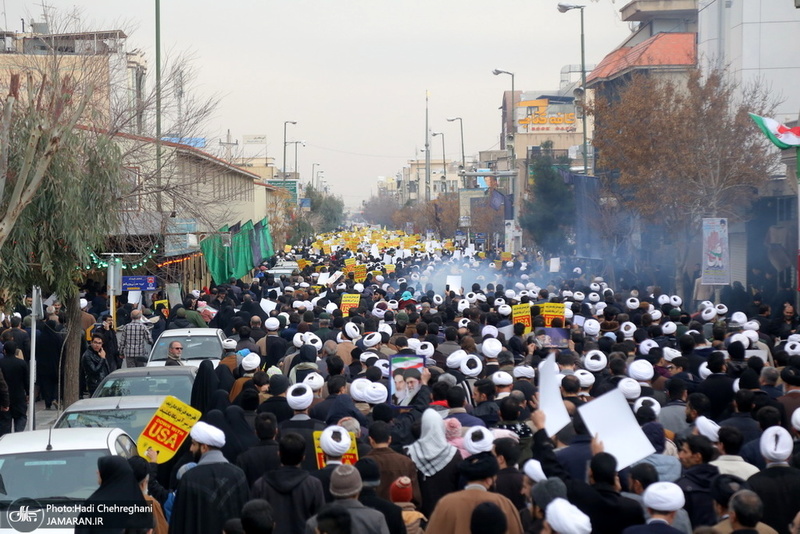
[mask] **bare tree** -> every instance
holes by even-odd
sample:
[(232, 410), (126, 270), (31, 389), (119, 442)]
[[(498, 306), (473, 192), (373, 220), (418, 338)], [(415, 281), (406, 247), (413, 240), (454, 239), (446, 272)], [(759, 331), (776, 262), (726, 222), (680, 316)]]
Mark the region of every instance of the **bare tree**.
[(594, 143), (598, 150), (601, 168), (619, 170), (619, 177), (613, 185), (615, 195), (625, 206), (639, 214), (645, 222), (659, 225), (672, 240), (677, 269), (675, 280), (679, 294), (684, 294), (682, 273), (686, 270), (692, 236), (697, 234), (703, 217), (725, 217), (742, 221), (759, 186), (766, 181), (777, 160), (773, 153), (765, 149), (768, 142), (752, 125), (747, 111), (767, 116), (776, 103), (761, 86), (737, 87), (722, 70), (703, 74), (698, 69), (690, 73), (687, 80), (662, 80), (646, 75), (635, 75), (618, 91), (598, 97), (595, 104), (596, 128)]

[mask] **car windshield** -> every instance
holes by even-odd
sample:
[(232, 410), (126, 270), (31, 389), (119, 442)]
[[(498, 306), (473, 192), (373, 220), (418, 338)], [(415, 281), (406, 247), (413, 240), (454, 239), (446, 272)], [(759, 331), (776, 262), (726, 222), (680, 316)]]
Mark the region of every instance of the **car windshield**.
[(113, 428), (120, 428), (136, 441), (141, 433), (156, 411), (157, 407), (151, 408), (127, 409), (93, 410), (70, 412), (65, 413), (57, 423), (56, 428), (83, 428), (90, 427)]
[(222, 354), (222, 346), (219, 337), (215, 335), (211, 336), (206, 335), (204, 336), (188, 336), (176, 337), (172, 336), (166, 337), (163, 336), (158, 339), (151, 352), (151, 361), (163, 361), (167, 359), (167, 356), (169, 344), (176, 341), (182, 344), (183, 349), (182, 354), (182, 358), (186, 360), (198, 359), (221, 358)]
[(53, 498), (85, 500), (98, 488), (97, 471), (97, 462), (100, 457), (108, 455), (110, 451), (102, 449), (88, 450), (40, 452), (9, 454), (0, 454), (0, 502), (6, 504), (23, 497), (41, 500)]
[(184, 374), (177, 375), (143, 376), (128, 376), (121, 378), (115, 378), (111, 376), (105, 380), (95, 392), (93, 397), (113, 397), (143, 395), (172, 395), (185, 402), (190, 403), (192, 384), (191, 376)]

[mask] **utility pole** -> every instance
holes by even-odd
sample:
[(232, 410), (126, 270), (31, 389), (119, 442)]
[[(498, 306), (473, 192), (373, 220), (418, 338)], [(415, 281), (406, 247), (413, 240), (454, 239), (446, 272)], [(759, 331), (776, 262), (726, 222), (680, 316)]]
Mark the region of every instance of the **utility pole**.
[(232, 147), (238, 146), (238, 139), (234, 142), (231, 137), (230, 128), (227, 131), (226, 141), (219, 140), (220, 145), (225, 147), (226, 153), (226, 162), (227, 160), (230, 164), (232, 160)]
[(429, 202), (431, 198), (430, 189), (431, 169), (430, 146), (429, 115), (428, 103), (429, 101), (429, 93), (426, 89), (425, 108), (425, 185), (426, 189), (425, 194), (425, 198), (426, 202)]

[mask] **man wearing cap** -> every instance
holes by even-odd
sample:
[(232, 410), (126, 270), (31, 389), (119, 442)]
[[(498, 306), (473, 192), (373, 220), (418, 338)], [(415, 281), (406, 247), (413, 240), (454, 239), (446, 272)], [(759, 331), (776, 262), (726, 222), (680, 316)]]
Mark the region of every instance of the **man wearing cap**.
[(190, 450), (198, 465), (185, 473), (179, 483), (170, 521), (170, 534), (192, 534), (206, 532), (221, 532), (224, 524), (228, 519), (238, 517), (244, 504), (249, 500), (250, 491), (245, 473), (238, 467), (228, 462), (220, 450), (225, 444), (225, 433), (218, 428), (201, 421), (193, 426), (190, 433), (191, 444)]
[(300, 467), (310, 472), (318, 469), (317, 461), (314, 446), (314, 432), (322, 432), (325, 428), (325, 424), (321, 421), (313, 419), (309, 416), (309, 410), (314, 398), (313, 390), (308, 384), (300, 383), (291, 386), (287, 391), (286, 398), (289, 407), (295, 412), (289, 420), (280, 423), (279, 428), (281, 435), (291, 431), (304, 437), (307, 446), (306, 455)]
[(522, 527), (520, 517), (518, 512), (511, 501), (502, 495), (488, 491), (494, 484), (499, 468), (498, 461), (491, 452), (480, 452), (471, 456), (459, 464), (459, 471), (467, 483), (463, 490), (446, 495), (439, 500), (431, 516), (426, 531), (438, 534), (459, 534), (470, 532), (470, 523), (472, 512), (480, 503), (491, 502), (498, 506), (506, 515), (508, 522), (507, 534), (522, 534)]
[(647, 487), (643, 495), (643, 501), (649, 515), (646, 525), (638, 525), (629, 527), (624, 530), (622, 534), (683, 534), (680, 530), (672, 527), (677, 511), (683, 508), (685, 501), (683, 492), (676, 484), (669, 482), (655, 482)]
[(294, 415), (294, 412), (288, 404), (286, 397), (286, 393), (290, 385), (290, 380), (281, 374), (273, 374), (269, 380), (268, 392), (270, 396), (258, 406), (257, 412), (268, 412), (272, 413), (276, 416), (278, 423), (288, 420)]
[(761, 454), (766, 462), (766, 468), (760, 472), (750, 477), (747, 481), (751, 487), (760, 497), (764, 505), (764, 513), (763, 522), (782, 533), (787, 532), (787, 526), (800, 510), (800, 470), (789, 466), (788, 461), (792, 454), (793, 448), (793, 441), (788, 431), (781, 426), (773, 426), (764, 430), (759, 442)]
[[(357, 500), (362, 490), (362, 480), (359, 472), (353, 465), (342, 465), (336, 467), (331, 474), (330, 493), (336, 499), (332, 502), (337, 506), (344, 508), (351, 516), (351, 534), (390, 534), (384, 515), (375, 510), (365, 506)], [(318, 534), (316, 514), (307, 521), (304, 534)]]
[(153, 342), (150, 330), (147, 323), (142, 320), (142, 314), (140, 310), (135, 310), (131, 311), (131, 322), (121, 328), (121, 332), (119, 348), (120, 354), (125, 357), (127, 367), (130, 368), (144, 366), (148, 355), (149, 349)]

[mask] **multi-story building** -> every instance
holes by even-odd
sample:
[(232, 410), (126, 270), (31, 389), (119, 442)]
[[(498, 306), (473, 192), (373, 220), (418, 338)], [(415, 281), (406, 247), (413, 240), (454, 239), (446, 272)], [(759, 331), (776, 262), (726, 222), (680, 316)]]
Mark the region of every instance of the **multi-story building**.
[(420, 202), (437, 199), (442, 194), (458, 192), (460, 180), (459, 169), (460, 164), (451, 160), (435, 159), (430, 159), (430, 183), (426, 183), (426, 163), (425, 159), (408, 160), (407, 165), (403, 167), (399, 174), (397, 187), (398, 191), (398, 198), (402, 204), (409, 201)]
[[(32, 71), (35, 84), (59, 76), (75, 85), (69, 89), (78, 92), (92, 90), (89, 105), (78, 126), (90, 135), (94, 133), (111, 134), (122, 152), (122, 165), (118, 182), (120, 224), (112, 236), (121, 246), (136, 249), (134, 242), (159, 243), (163, 245), (153, 259), (171, 267), (158, 271), (151, 264), (145, 267), (173, 281), (182, 281), (198, 288), (210, 281), (207, 269), (198, 255), (198, 239), (216, 234), (219, 228), (264, 220), (285, 222), (285, 193), (267, 183), (275, 167), (266, 162), (254, 172), (218, 158), (201, 149), (203, 138), (187, 138), (185, 133), (165, 134), (160, 141), (148, 135), (147, 117), (155, 115), (154, 105), (146, 93), (147, 63), (142, 53), (136, 50), (127, 52), (126, 34), (120, 30), (54, 33), (44, 24), (34, 23), (26, 33), (0, 32), (3, 50), (0, 54), (0, 89), (7, 92), (11, 74), (19, 74), (23, 84), (27, 82), (27, 73)], [(278, 231), (275, 240), (281, 244), (286, 233)], [(24, 85), (18, 93), (27, 95)]]

